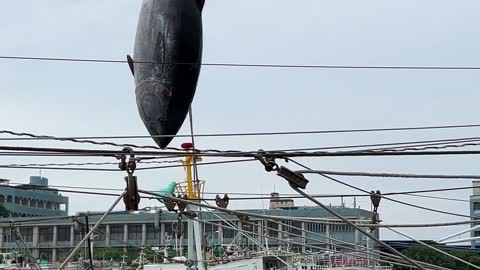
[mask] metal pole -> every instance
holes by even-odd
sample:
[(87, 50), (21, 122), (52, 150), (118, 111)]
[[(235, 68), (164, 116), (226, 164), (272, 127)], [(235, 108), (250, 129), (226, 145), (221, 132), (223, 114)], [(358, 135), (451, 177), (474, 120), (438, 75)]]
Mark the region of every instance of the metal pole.
[[(15, 234), (16, 242), (19, 249), (21, 247), (18, 245), (18, 240), (23, 244), (24, 248), (28, 258), (31, 262), (38, 270), (42, 270), (42, 269), (32, 254), (30, 250), (27, 246), (23, 238), (19, 232), (18, 232), (17, 228), (13, 227), (13, 231)], [(18, 239), (17, 241), (17, 237)]]
[(442, 244), (449, 244), (456, 243), (469, 242), (476, 241), (480, 240), (480, 237), (471, 237), (469, 238), (464, 238), (455, 240), (443, 241)]
[(440, 242), (445, 242), (447, 240), (452, 238), (463, 234), (480, 228), (480, 225), (476, 225), (478, 226), (474, 226), (470, 228), (454, 234), (450, 235), (439, 240), (437, 241)]
[[(91, 242), (91, 238), (90, 236), (87, 240), (88, 250), (89, 261), (90, 269), (93, 270), (94, 270), (93, 258)], [(85, 218), (86, 233), (88, 234), (90, 230), (89, 226), (89, 222), (88, 215), (86, 215)]]
[[(139, 192), (150, 195), (155, 196), (162, 199), (171, 199), (176, 201), (183, 202), (188, 204), (200, 206), (233, 215), (245, 215), (262, 219), (285, 220), (292, 220), (276, 216), (260, 215), (258, 214), (233, 210), (225, 209), (215, 206), (202, 204), (197, 202), (178, 198), (160, 194), (144, 190), (139, 190)], [(250, 232), (247, 233), (263, 237), (266, 240), (270, 238), (269, 235)], [(221, 227), (227, 227), (220, 224), (212, 223), (210, 224), (215, 225)], [(209, 222), (202, 220), (196, 220), (204, 223), (209, 224)], [(320, 250), (326, 250), (321, 248), (310, 246), (312, 248), (316, 248)], [(304, 220), (310, 222), (315, 220)], [(418, 263), (427, 264), (424, 262), (420, 262)], [(266, 243), (266, 247), (268, 248), (268, 243)], [(371, 224), (367, 224), (369, 225), (364, 226), (371, 226)], [(276, 239), (279, 241), (284, 241), (282, 240)], [(396, 257), (401, 258), (400, 255)], [(447, 269), (446, 267), (441, 269)], [(408, 265), (402, 265), (405, 266), (410, 266)], [(297, 243), (300, 244), (302, 243)], [(395, 255), (390, 255), (393, 256)], [(424, 269), (426, 268), (421, 268)], [(439, 269), (441, 268), (436, 268)]]
[(102, 216), (96, 223), (93, 227), (76, 246), (69, 255), (59, 267), (58, 269), (60, 270), (64, 268), (67, 263), (72, 259), (76, 252), (80, 249), (83, 244), (93, 233), (101, 224), (105, 219), (113, 210), (118, 203), (123, 199), (123, 197), (126, 193), (127, 192), (123, 192), (114, 202), (110, 207)]
[(396, 255), (400, 256), (403, 259), (407, 261), (411, 264), (422, 270), (426, 270), (424, 267), (395, 249), (385, 243), (379, 239), (365, 231), (361, 228), (335, 211), (326, 206), (322, 203), (304, 192), (299, 189), (299, 188), (292, 186), (292, 190), (293, 189), (303, 196), (324, 209), (325, 210), (335, 216), (341, 220), (354, 228), (372, 240), (381, 245)]

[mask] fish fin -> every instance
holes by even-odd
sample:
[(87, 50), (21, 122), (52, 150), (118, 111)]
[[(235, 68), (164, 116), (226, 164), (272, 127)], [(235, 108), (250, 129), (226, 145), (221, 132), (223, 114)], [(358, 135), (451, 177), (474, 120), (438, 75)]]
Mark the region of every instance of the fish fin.
[(134, 69), (134, 65), (132, 57), (129, 55), (127, 55), (127, 62), (129, 66), (131, 72), (134, 77), (135, 74)]
[(197, 0), (199, 5), (200, 11), (203, 11), (204, 3), (205, 5), (205, 0)]

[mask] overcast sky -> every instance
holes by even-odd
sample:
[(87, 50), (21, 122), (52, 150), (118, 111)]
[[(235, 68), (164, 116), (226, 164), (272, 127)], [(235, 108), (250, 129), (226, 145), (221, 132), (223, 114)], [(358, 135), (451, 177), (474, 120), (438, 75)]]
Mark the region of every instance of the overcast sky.
[[(406, 1), (242, 0), (208, 0), (204, 9), (204, 62), (342, 65), (429, 65), (480, 66), (479, 16), (480, 5), (479, 1)], [(478, 123), (480, 71), (365, 70), (328, 70), (203, 67), (193, 105), (195, 133), (209, 133), (367, 128)], [(126, 64), (103, 64), (19, 61), (0, 60), (0, 129), (61, 136), (147, 135), (136, 109), (133, 79)], [(132, 0), (32, 1), (2, 1), (0, 55), (15, 56), (95, 58), (123, 60), (126, 54), (132, 54), (136, 27), (141, 2)], [(458, 130), (262, 137), (202, 138), (197, 140), (197, 148), (236, 149), (246, 150), (299, 148), (478, 136), (479, 129)], [(427, 157), (319, 158), (299, 159), (313, 168), (331, 170), (480, 174), (477, 156), (463, 157)], [(199, 170), (200, 177), (207, 181), (206, 191), (214, 192), (292, 193), (285, 181), (267, 172), (257, 163), (203, 166)], [(387, 192), (472, 185), (468, 180), (395, 180), (340, 177), (350, 183), (366, 189)], [(53, 171), (43, 170), (41, 174), (51, 180), (49, 184), (124, 188), (123, 172), (112, 173)], [(429, 212), (382, 201), (379, 211), (384, 223), (411, 223), (444, 222), (464, 219)], [(140, 188), (157, 189), (184, 178), (183, 168), (137, 172)], [(404, 196), (397, 198), (416, 204), (464, 214), (469, 214), (468, 203), (436, 200)], [(105, 210), (113, 198), (77, 195), (71, 195), (71, 214), (81, 210)], [(312, 175), (308, 193), (359, 193)], [(29, 163), (114, 161), (105, 159), (13, 158), (2, 157), (0, 164)], [(437, 239), (465, 228), (461, 226), (426, 230), (410, 229), (402, 231), (422, 239)], [(40, 174), (37, 170), (1, 169), (0, 176), (16, 182), (27, 182), (29, 176)], [(3, 145), (19, 145), (97, 148), (92, 146), (52, 142), (2, 142)], [(233, 202), (234, 208), (262, 208), (262, 202)], [(466, 200), (471, 190), (436, 194)], [(121, 141), (152, 146), (153, 141), (148, 139)], [(369, 201), (358, 199), (361, 208), (370, 209)], [(382, 230), (382, 238), (391, 239), (398, 237)], [(179, 146), (186, 139), (175, 139), (170, 146)], [(330, 199), (323, 202), (339, 205), (340, 199)], [(143, 201), (142, 206), (157, 205), (152, 201)], [(297, 205), (310, 204), (298, 199)], [(353, 199), (347, 199), (346, 204), (352, 206)], [(189, 133), (186, 125), (180, 133)]]

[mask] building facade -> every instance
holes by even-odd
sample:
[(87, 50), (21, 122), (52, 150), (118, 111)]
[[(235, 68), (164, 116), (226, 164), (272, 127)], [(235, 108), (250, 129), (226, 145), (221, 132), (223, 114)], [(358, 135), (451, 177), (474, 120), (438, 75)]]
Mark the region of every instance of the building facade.
[(43, 177), (35, 176), (31, 176), (29, 184), (18, 185), (14, 186), (10, 185), (10, 181), (5, 179), (0, 179), (0, 203), (10, 212), (13, 217), (53, 216), (64, 216), (68, 215), (68, 208), (69, 202), (68, 197), (63, 196), (55, 189), (48, 188), (48, 179)]
[[(470, 215), (473, 217), (480, 219), (480, 181), (473, 181), (473, 193), (470, 197)], [(472, 230), (471, 233), (471, 237), (480, 237), (480, 229), (476, 229), (478, 230)], [(480, 248), (480, 241), (472, 241), (471, 244), (472, 248)], [(476, 226), (479, 224), (473, 224), (471, 226)]]
[[(289, 217), (292, 221), (278, 223), (252, 218), (246, 220), (242, 217), (214, 212), (202, 212), (204, 242), (211, 246), (228, 245), (234, 242), (243, 246), (248, 246), (252, 250), (260, 250), (255, 242), (259, 243), (272, 249), (281, 247), (296, 252), (307, 252), (316, 251), (313, 247), (331, 248), (331, 240), (325, 240), (325, 236), (347, 242), (353, 245), (366, 245), (367, 241), (365, 237), (351, 227), (342, 223), (323, 209), (316, 207), (298, 207), (289, 209), (259, 210), (244, 210), (244, 212), (274, 216)], [(188, 228), (187, 218), (179, 219), (177, 214), (156, 209), (149, 212), (143, 212), (132, 214), (111, 214), (94, 233), (92, 242), (95, 250), (102, 253), (106, 249), (119, 249), (133, 257), (138, 253), (138, 247), (165, 247), (185, 251), (187, 246)], [(46, 218), (36, 218), (35, 222), (28, 221), (29, 218), (17, 218), (15, 224), (34, 256), (54, 262), (62, 261), (86, 233), (84, 216), (59, 218), (54, 220)], [(359, 209), (338, 207), (334, 210), (357, 224), (368, 224), (371, 219), (372, 212)], [(4, 252), (16, 248), (9, 219), (0, 220), (0, 247)], [(252, 232), (250, 239), (245, 238), (232, 229), (232, 224), (245, 231)], [(323, 224), (294, 220), (300, 218), (329, 220)], [(100, 218), (100, 214), (88, 214), (90, 227)]]
[(286, 209), (293, 208), (295, 207), (293, 199), (288, 199), (280, 198), (280, 197), (279, 193), (274, 192), (272, 193), (271, 194), (269, 208), (270, 210), (277, 209)]

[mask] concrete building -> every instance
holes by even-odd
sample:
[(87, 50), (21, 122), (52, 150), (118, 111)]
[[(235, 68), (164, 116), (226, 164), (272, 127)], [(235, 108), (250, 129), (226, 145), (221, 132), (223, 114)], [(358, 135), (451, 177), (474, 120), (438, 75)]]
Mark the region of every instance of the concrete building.
[[(273, 249), (282, 246), (296, 252), (308, 252), (310, 248), (303, 245), (329, 247), (330, 243), (325, 243), (324, 235), (354, 244), (366, 245), (367, 239), (349, 226), (341, 223), (326, 211), (318, 207), (296, 207), (288, 209), (260, 210), (244, 210), (244, 212), (286, 217), (291, 217), (292, 221), (280, 224), (254, 218), (249, 218), (248, 223), (235, 216), (222, 213), (202, 212), (202, 219), (216, 224), (228, 226), (225, 222), (232, 223), (247, 231), (254, 232), (258, 234), (252, 236), (256, 241)], [(180, 227), (177, 214), (156, 209), (156, 211), (144, 212), (133, 214), (111, 214), (94, 234), (93, 241), (94, 250), (101, 252), (99, 248), (118, 249), (128, 253), (130, 258), (136, 257), (139, 246), (156, 247), (168, 247), (175, 248), (176, 243), (185, 250), (187, 246), (188, 228), (186, 217), (181, 220), (183, 234), (179, 239), (175, 237)], [(21, 222), (32, 218), (19, 218), (15, 219), (20, 232), (35, 256), (47, 259), (51, 262), (62, 261), (73, 247), (85, 235), (84, 216), (75, 216), (56, 219), (36, 218), (36, 222)], [(243, 245), (259, 250), (252, 241), (241, 237), (234, 230), (211, 224), (203, 224), (205, 242), (211, 245), (227, 245), (236, 239)], [(335, 207), (335, 211), (356, 223), (365, 224), (370, 222), (372, 213), (362, 209)], [(11, 234), (9, 219), (0, 219), (0, 247), (4, 252), (16, 246)], [(319, 218), (328, 220), (328, 224), (319, 224), (294, 220), (299, 217), (312, 219)], [(98, 220), (100, 214), (89, 214), (89, 223), (91, 227)], [(277, 239), (288, 239), (288, 244)], [(293, 228), (284, 225), (290, 224)], [(305, 239), (300, 236), (313, 239)], [(269, 240), (266, 236), (273, 238)]]
[(68, 215), (68, 208), (69, 202), (68, 197), (63, 196), (55, 189), (48, 188), (48, 179), (43, 177), (35, 176), (31, 176), (29, 184), (18, 185), (14, 186), (10, 185), (10, 180), (4, 179), (0, 179), (0, 202), (5, 208), (11, 212), (12, 216), (17, 217), (48, 216), (64, 216)]
[[(473, 181), (473, 193), (470, 197), (470, 215), (473, 217), (479, 218), (480, 220), (480, 181)], [(478, 230), (472, 230), (471, 233), (471, 237), (480, 237), (480, 229), (476, 229)], [(474, 248), (480, 248), (480, 241), (472, 241), (471, 245), (473, 249)], [(472, 227), (477, 225), (479, 224), (472, 224)]]
[(295, 200), (291, 199), (280, 198), (279, 193), (274, 192), (272, 193), (271, 193), (269, 209), (273, 210), (274, 209), (285, 209), (294, 208), (295, 206), (294, 201)]

